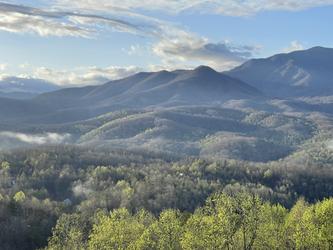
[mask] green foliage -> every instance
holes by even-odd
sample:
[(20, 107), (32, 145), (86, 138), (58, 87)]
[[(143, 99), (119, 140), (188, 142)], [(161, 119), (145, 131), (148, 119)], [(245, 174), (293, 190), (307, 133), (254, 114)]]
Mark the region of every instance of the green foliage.
[(92, 233), (89, 240), (89, 249), (103, 250), (104, 249), (133, 249), (136, 239), (137, 241), (144, 231), (145, 227), (142, 221), (137, 219), (136, 216), (132, 216), (126, 209), (119, 209), (114, 211), (108, 216), (105, 215), (100, 217), (98, 224), (94, 225)]
[(49, 242), (47, 249), (52, 250), (59, 250), (64, 249), (79, 250), (86, 249), (86, 244), (87, 240), (86, 236), (89, 229), (89, 225), (87, 221), (83, 220), (83, 217), (78, 214), (63, 214), (58, 220), (56, 225), (52, 231), (52, 237), (50, 237)]
[(257, 230), (257, 237), (253, 247), (255, 249), (287, 249), (287, 240), (286, 236), (287, 236), (285, 228), (285, 223), (286, 217), (288, 213), (288, 210), (280, 205), (272, 205), (266, 202), (261, 208), (261, 214), (260, 223)]
[(333, 199), (326, 199), (323, 201), (317, 203), (313, 205), (306, 204), (303, 200), (298, 201), (291, 211), (287, 220), (287, 229), (290, 236), (291, 236), (289, 240), (293, 243), (292, 246), (297, 249), (331, 249), (333, 246)]
[(23, 202), (26, 198), (26, 196), (24, 192), (22, 191), (20, 191), (16, 193), (13, 198), (15, 202)]
[(207, 204), (203, 209), (198, 211), (188, 222), (188, 226), (184, 236), (183, 243), (184, 249), (201, 249), (206, 247), (209, 249), (228, 249), (232, 248), (239, 249), (251, 249), (257, 235), (256, 233), (261, 219), (260, 214), (261, 201), (257, 196), (241, 193), (235, 196), (229, 196), (225, 194), (220, 194), (214, 195), (208, 200)]
[[(50, 235), (55, 235), (49, 239), (49, 248), (58, 249), (61, 242), (70, 247), (87, 248), (91, 228), (98, 227), (94, 215), (97, 211), (116, 211), (120, 208), (126, 208), (130, 217), (129, 221), (139, 229), (134, 239), (127, 240), (130, 246), (146, 248), (149, 241), (151, 248), (165, 246), (164, 236), (159, 238), (168, 227), (181, 228), (173, 237), (179, 239), (172, 242), (179, 248), (192, 249), (209, 247), (213, 249), (225, 246), (232, 248), (256, 248), (260, 249), (289, 246), (293, 248), (307, 246), (330, 244), (326, 239), (330, 233), (329, 227), (324, 227), (318, 218), (331, 216), (328, 209), (312, 207), (316, 212), (306, 209), (306, 202), (298, 217), (292, 216), (294, 209), (286, 217), (286, 222), (283, 222), (283, 211), (287, 211), (301, 196), (310, 203), (332, 196), (333, 192), (333, 169), (327, 164), (315, 165), (311, 160), (300, 164), (291, 164), (287, 161), (257, 164), (232, 160), (214, 161), (190, 158), (179, 160), (169, 155), (117, 150), (113, 151), (69, 146), (58, 146), (16, 151), (6, 154), (0, 154), (0, 158), (6, 167), (0, 169), (0, 221), (3, 229), (0, 234), (0, 241), (4, 249), (38, 249), (46, 246)], [(236, 194), (250, 192), (263, 201), (247, 197), (239, 198)], [(169, 218), (173, 224), (164, 224), (161, 216), (167, 209)], [(224, 191), (223, 195), (213, 195), (205, 204), (206, 198), (218, 191)], [(253, 241), (254, 237), (264, 244), (259, 246), (257, 240)], [(57, 218), (60, 224), (55, 227)], [(142, 219), (137, 217), (142, 212)], [(277, 242), (284, 237), (285, 241)], [(60, 234), (64, 230), (66, 236)], [(280, 207), (272, 205), (279, 203)], [(254, 223), (258, 217), (258, 224)]]
[(6, 161), (2, 161), (4, 162), (1, 162), (0, 166), (0, 170), (9, 170), (10, 168), (10, 164)]
[(309, 205), (301, 198), (290, 211), (280, 205), (265, 203), (257, 196), (252, 194), (242, 192), (237, 194), (230, 195), (219, 193), (211, 196), (207, 201), (205, 206), (196, 210), (192, 215), (169, 209), (162, 212), (156, 220), (149, 212), (143, 210), (133, 215), (126, 209), (117, 209), (108, 214), (99, 212), (90, 232), (83, 234), (80, 226), (76, 222), (81, 220), (77, 215), (61, 217), (53, 231), (53, 235), (49, 243), (49, 249), (61, 249), (52, 246), (59, 246), (63, 241), (63, 249), (84, 249), (87, 243), (89, 249), (123, 249), (148, 250), (207, 249), (215, 250), (220, 249), (241, 249), (245, 250), (254, 249), (331, 249), (333, 245), (332, 237), (333, 233), (333, 199), (326, 199), (313, 205)]
[(183, 229), (183, 220), (181, 215), (178, 211), (170, 210), (166, 210), (161, 213), (159, 219), (157, 220), (148, 227), (146, 229), (140, 238), (136, 245), (136, 249), (157, 249), (155, 250), (162, 249), (181, 249), (180, 243), (180, 239), (182, 235)]

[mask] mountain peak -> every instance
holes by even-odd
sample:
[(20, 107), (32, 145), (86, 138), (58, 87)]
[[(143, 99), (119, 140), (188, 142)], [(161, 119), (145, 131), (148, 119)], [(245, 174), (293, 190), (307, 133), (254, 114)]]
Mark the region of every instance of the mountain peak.
[(204, 73), (216, 73), (216, 71), (210, 67), (209, 66), (201, 65), (194, 69), (195, 72)]
[(331, 48), (324, 47), (320, 46), (317, 46), (313, 47), (307, 50), (317, 51), (332, 50)]

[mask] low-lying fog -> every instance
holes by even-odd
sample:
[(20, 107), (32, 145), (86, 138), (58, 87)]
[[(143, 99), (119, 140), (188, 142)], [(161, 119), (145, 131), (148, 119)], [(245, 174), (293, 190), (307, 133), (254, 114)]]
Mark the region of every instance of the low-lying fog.
[(69, 134), (47, 133), (33, 134), (20, 133), (16, 132), (4, 131), (0, 133), (0, 140), (1, 142), (0, 149), (7, 149), (19, 147), (30, 146), (35, 146), (47, 144), (56, 144), (67, 143), (71, 142), (72, 136)]

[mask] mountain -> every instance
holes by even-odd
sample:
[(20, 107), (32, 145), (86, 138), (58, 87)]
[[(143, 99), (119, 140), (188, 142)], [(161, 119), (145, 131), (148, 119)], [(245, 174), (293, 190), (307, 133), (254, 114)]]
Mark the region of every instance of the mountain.
[(4, 123), (8, 123), (13, 122), (15, 123), (20, 120), (25, 118), (35, 116), (42, 115), (48, 112), (49, 108), (44, 106), (37, 103), (32, 102), (29, 100), (20, 100), (0, 97), (0, 119), (2, 124)]
[(58, 90), (59, 88), (58, 86), (47, 81), (39, 79), (26, 78), (14, 77), (7, 77), (0, 80), (0, 97), (4, 97), (18, 99), (28, 99), (36, 96), (43, 93)]
[(206, 66), (201, 66), (193, 70), (162, 71), (153, 73), (143, 72), (134, 75), (123, 79), (109, 82), (103, 85), (64, 89), (40, 95), (32, 100), (36, 104), (49, 107), (51, 111), (44, 121), (48, 120), (57, 123), (90, 118), (107, 112), (124, 109), (134, 109), (160, 107), (166, 107), (186, 105), (207, 105), (220, 104), (231, 99), (249, 99), (262, 97), (261, 92), (247, 84), (241, 81), (216, 71)]
[(284, 98), (306, 96), (324, 96), (333, 95), (333, 49), (320, 47), (315, 47), (310, 49), (301, 51), (297, 51), (285, 54), (280, 54), (264, 59), (256, 59), (250, 60), (242, 65), (230, 71), (225, 73), (232, 77), (234, 77), (246, 82), (259, 89), (270, 96)]

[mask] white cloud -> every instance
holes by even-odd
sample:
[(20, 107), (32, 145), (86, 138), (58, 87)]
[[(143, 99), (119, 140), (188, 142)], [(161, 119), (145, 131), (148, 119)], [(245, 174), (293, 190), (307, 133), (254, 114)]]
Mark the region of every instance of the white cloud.
[(94, 85), (106, 83), (107, 81), (114, 80), (126, 77), (136, 73), (142, 70), (141, 68), (135, 66), (121, 67), (114, 66), (110, 66), (105, 68), (97, 67), (83, 67), (72, 70), (55, 70), (48, 68), (44, 67), (40, 67), (33, 70), (33, 73), (30, 77), (47, 80), (56, 84), (61, 85)]
[(303, 50), (304, 48), (304, 47), (300, 42), (296, 41), (292, 41), (289, 47), (283, 49), (284, 54), (285, 53), (289, 53), (294, 51)]
[(5, 71), (6, 70), (8, 65), (4, 63), (2, 64), (0, 64), (0, 71)]
[(57, 144), (62, 143), (67, 141), (72, 137), (68, 134), (49, 133), (41, 134), (29, 134), (10, 132), (0, 132), (0, 138), (5, 139), (14, 139), (25, 143), (38, 145), (49, 144)]
[(207, 39), (195, 36), (194, 34), (184, 32), (173, 38), (168, 37), (159, 41), (159, 42), (152, 47), (155, 54), (161, 57), (166, 65), (170, 65), (179, 64), (179, 62), (193, 62), (196, 64), (205, 64), (220, 70), (226, 70), (236, 66), (242, 63), (253, 56), (259, 48), (254, 46), (240, 46), (234, 45), (229, 42), (210, 43)]

